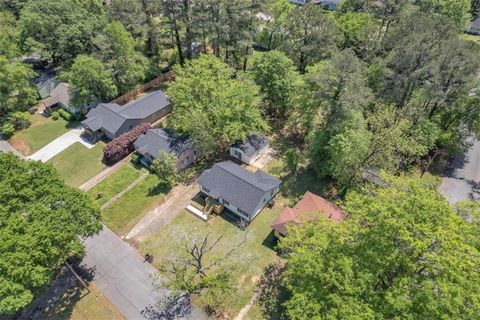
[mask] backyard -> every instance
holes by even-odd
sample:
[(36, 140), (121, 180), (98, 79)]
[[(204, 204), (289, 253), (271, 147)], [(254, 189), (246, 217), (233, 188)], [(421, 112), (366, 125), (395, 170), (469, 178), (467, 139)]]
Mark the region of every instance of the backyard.
[(64, 178), (66, 183), (72, 186), (79, 186), (99, 173), (107, 167), (102, 163), (104, 143), (100, 141), (93, 148), (89, 149), (77, 142), (61, 152), (47, 162), (54, 166), (62, 177)]
[(46, 118), (37, 114), (32, 115), (28, 115), (31, 122), (31, 124), (29, 128), (19, 131), (10, 138), (9, 143), (22, 154), (26, 156), (30, 155), (37, 151), (59, 136), (78, 126), (78, 122), (68, 122), (61, 118), (54, 120), (50, 117)]

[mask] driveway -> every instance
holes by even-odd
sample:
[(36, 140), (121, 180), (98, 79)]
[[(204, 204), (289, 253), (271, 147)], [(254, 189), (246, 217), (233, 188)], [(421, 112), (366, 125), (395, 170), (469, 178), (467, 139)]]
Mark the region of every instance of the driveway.
[(38, 160), (43, 162), (47, 162), (47, 161), (73, 144), (77, 142), (82, 144), (89, 149), (95, 146), (89, 142), (81, 137), (82, 131), (83, 133), (83, 128), (80, 126), (71, 130), (59, 137), (54, 140), (33, 154), (27, 157), (27, 159)]
[(438, 189), (448, 200), (452, 204), (462, 200), (469, 199), (479, 200), (480, 198), (479, 188), (480, 184), (480, 141), (475, 141), (472, 146), (465, 155), (459, 155), (454, 158), (452, 173), (448, 176), (443, 178), (442, 182)]
[[(166, 289), (155, 290), (152, 277), (157, 272), (148, 262), (144, 262), (135, 249), (123, 241), (108, 228), (104, 226), (102, 231), (97, 235), (85, 240), (86, 255), (83, 260), (83, 264), (88, 268), (94, 268), (94, 281), (96, 285), (110, 302), (117, 307), (122, 314), (128, 319), (142, 319), (146, 318), (140, 313), (144, 310), (154, 314), (158, 304), (164, 296)], [(188, 315), (183, 317), (185, 319), (206, 319), (205, 315), (199, 309), (192, 309)]]
[(274, 158), (276, 154), (274, 150), (272, 148), (268, 147), (267, 148), (267, 149), (261, 153), (257, 159), (251, 163), (251, 166), (253, 166), (257, 168), (257, 169), (261, 169), (270, 161)]
[(14, 154), (23, 159), (25, 157), (21, 154), (6, 141), (4, 140), (0, 140), (0, 152), (9, 152)]

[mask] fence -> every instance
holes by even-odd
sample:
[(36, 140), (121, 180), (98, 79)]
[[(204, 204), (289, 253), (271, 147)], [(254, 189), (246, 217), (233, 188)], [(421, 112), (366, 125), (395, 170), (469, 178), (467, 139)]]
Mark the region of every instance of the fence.
[(175, 79), (175, 71), (170, 71), (154, 79), (123, 95), (118, 97), (110, 102), (112, 103), (116, 103), (120, 105), (123, 105), (133, 100), (140, 94), (151, 89), (155, 88), (159, 88), (164, 87), (165, 83)]

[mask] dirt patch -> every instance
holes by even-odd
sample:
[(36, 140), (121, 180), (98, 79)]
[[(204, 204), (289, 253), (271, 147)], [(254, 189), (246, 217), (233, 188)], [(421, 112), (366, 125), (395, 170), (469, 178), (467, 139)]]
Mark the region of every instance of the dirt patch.
[(259, 275), (255, 275), (257, 276), (253, 276), (251, 279), (251, 282), (254, 284), (258, 282), (260, 280), (260, 276)]
[(11, 138), (8, 142), (19, 152), (25, 156), (30, 154), (31, 152), (31, 150), (29, 146), (24, 140), (16, 138)]

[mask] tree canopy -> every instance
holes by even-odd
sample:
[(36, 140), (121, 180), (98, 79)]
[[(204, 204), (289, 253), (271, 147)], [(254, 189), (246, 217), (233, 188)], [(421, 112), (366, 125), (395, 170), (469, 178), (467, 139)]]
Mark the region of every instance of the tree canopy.
[(12, 154), (0, 153), (0, 230), (0, 314), (11, 314), (25, 306), (41, 293), (44, 288), (49, 284), (56, 269), (69, 257), (82, 255), (84, 249), (79, 238), (90, 236), (98, 232), (102, 228), (99, 221), (100, 215), (99, 210), (90, 198), (78, 189), (66, 186), (52, 166), (40, 162), (24, 161)]
[(249, 131), (265, 131), (268, 127), (259, 110), (259, 92), (257, 86), (250, 80), (246, 78), (239, 78), (233, 79), (233, 69), (214, 56), (210, 55), (202, 55), (198, 59), (186, 62), (185, 66), (176, 68), (176, 79), (166, 91), (173, 104), (173, 111), (171, 116), (168, 120), (168, 124), (180, 134), (189, 135), (196, 141), (203, 153), (209, 156), (224, 149), (234, 141), (245, 139)]
[(480, 299), (478, 295), (480, 280), (480, 272), (476, 266), (480, 255), (478, 205), (462, 207), (462, 214), (470, 217), (469, 223), (431, 186), (403, 178), (387, 178), (389, 184), (387, 188), (367, 185), (363, 190), (352, 192), (347, 196), (345, 208), (349, 218), (338, 225), (320, 217), (318, 222), (289, 230), (289, 236), (281, 241), (281, 248), (288, 252), (284, 280), (288, 295), (285, 305), (289, 319), (322, 318), (376, 319), (382, 318), (427, 319), (453, 318), (458, 319), (470, 319), (480, 312)]

